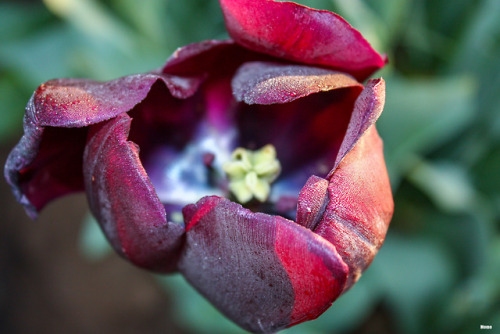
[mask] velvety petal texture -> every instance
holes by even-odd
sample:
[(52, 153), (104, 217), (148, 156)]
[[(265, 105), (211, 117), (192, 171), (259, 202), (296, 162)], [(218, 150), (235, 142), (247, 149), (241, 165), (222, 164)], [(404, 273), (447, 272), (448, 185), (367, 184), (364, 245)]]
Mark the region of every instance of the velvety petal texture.
[(290, 2), (286, 2), (267, 0), (220, 0), (229, 34), (236, 42), (252, 50), (301, 63), (320, 65), (342, 70), (361, 80), (365, 79), (378, 69), (384, 66), (386, 58), (378, 54), (369, 44), (358, 31), (353, 28), (341, 17), (331, 12), (313, 9)]
[(187, 245), (184, 249), (180, 263), (180, 270), (193, 285), (226, 315), (244, 328), (254, 332), (272, 332), (306, 320), (313, 319), (323, 312), (342, 291), (346, 280), (348, 269), (337, 253), (334, 246), (307, 229), (281, 217), (252, 212), (229, 200), (217, 197), (205, 197), (196, 204), (184, 208), (187, 236)]
[(28, 214), (33, 218), (49, 201), (71, 192), (83, 190), (82, 158), (87, 134), (86, 126), (106, 120), (129, 111), (138, 103), (144, 99), (155, 82), (161, 80), (173, 96), (186, 98), (194, 94), (201, 81), (193, 78), (183, 78), (162, 74), (139, 74), (121, 78), (107, 82), (99, 82), (82, 79), (58, 79), (42, 84), (34, 93), (27, 105), (24, 120), (24, 134), (17, 146), (11, 152), (7, 160), (4, 173), (7, 181), (11, 186), (16, 197), (25, 207)]
[(322, 218), (314, 231), (336, 246), (337, 250), (349, 267), (349, 276), (346, 288), (348, 288), (359, 279), (362, 272), (369, 266), (378, 250), (382, 245), (393, 211), (392, 194), (384, 160), (382, 159), (383, 153), (382, 143), (374, 127), (371, 127), (363, 136), (354, 148), (342, 161), (330, 180), (328, 189), (329, 201)]
[(337, 89), (349, 87), (363, 87), (354, 78), (346, 74), (329, 70), (312, 67), (295, 65), (286, 65), (258, 62), (248, 62), (241, 66), (232, 81), (232, 85), (233, 93), (236, 99), (247, 104), (259, 104), (263, 105), (281, 103), (287, 103), (312, 94)]
[(385, 83), (382, 79), (370, 80), (357, 99), (347, 131), (339, 151), (334, 169), (327, 176), (329, 181), (328, 190), (329, 203), (326, 207), (321, 220), (314, 230), (318, 234), (333, 243), (344, 260), (349, 266), (349, 275), (346, 290), (358, 280), (362, 272), (369, 266), (378, 250), (382, 244), (391, 219), (394, 208), (391, 189), (383, 154), (383, 145), (375, 127), (375, 123), (382, 111), (385, 100)]
[(139, 74), (124, 77), (107, 82), (99, 82), (83, 79), (56, 79), (41, 85), (34, 94), (34, 117), (41, 126), (66, 127), (79, 127), (100, 122), (130, 110), (139, 102), (145, 98), (153, 84), (158, 80), (162, 80), (168, 88), (172, 95), (179, 98), (185, 98), (194, 94), (201, 80), (177, 77), (160, 74)]
[(369, 81), (357, 99), (354, 108), (347, 130), (337, 156), (334, 167), (330, 173), (329, 176), (333, 173), (338, 164), (355, 145), (366, 131), (373, 125), (382, 113), (385, 102), (385, 81), (382, 79), (374, 79)]
[[(16, 197), (33, 219), (49, 201), (72, 192), (85, 191), (92, 212), (116, 252), (139, 267), (161, 273), (179, 272), (221, 312), (248, 331), (259, 333), (271, 333), (317, 317), (357, 281), (383, 243), (393, 211), (392, 194), (383, 155), (383, 145), (374, 125), (384, 108), (385, 86), (383, 79), (364, 80), (385, 64), (385, 58), (377, 53), (360, 34), (338, 15), (287, 2), (266, 0), (219, 0), (231, 39), (223, 41), (208, 40), (178, 48), (161, 69), (104, 82), (81, 79), (55, 79), (42, 84), (28, 101), (24, 122), (24, 134), (9, 156), (5, 166), (5, 176)], [(266, 194), (239, 204), (224, 168), (235, 156), (234, 151), (255, 159), (243, 168), (253, 179), (244, 175), (248, 188), (261, 181), (255, 169), (274, 168), (275, 174), (266, 180)], [(264, 146), (273, 153), (271, 168), (256, 154)]]
[(314, 230), (316, 226), (322, 218), (327, 205), (329, 203), (328, 188), (328, 181), (320, 177), (313, 175), (308, 180), (299, 194), (297, 206), (297, 223), (311, 230)]
[(115, 250), (137, 265), (149, 269), (161, 272), (167, 272), (175, 269), (184, 230), (182, 225), (168, 222), (165, 210), (158, 198), (152, 185), (139, 159), (139, 149), (134, 143), (127, 141), (131, 120), (126, 114), (121, 114), (115, 118), (91, 127), (88, 136), (88, 141), (84, 152), (83, 167), (85, 184), (90, 208), (102, 227)]

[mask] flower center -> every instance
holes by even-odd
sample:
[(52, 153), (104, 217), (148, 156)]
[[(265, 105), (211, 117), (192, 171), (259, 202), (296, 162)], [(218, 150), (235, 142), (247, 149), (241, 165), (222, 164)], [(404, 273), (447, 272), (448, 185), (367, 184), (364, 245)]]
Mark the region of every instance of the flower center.
[(281, 171), (281, 166), (279, 161), (276, 156), (276, 151), (273, 145), (269, 144), (256, 151), (252, 151), (241, 147), (234, 150), (231, 156), (231, 161), (226, 162), (222, 167), (226, 174), (229, 180), (228, 188), (231, 192), (241, 204), (245, 204), (254, 198), (261, 202), (265, 202), (269, 196), (270, 190), (270, 184), (277, 178)]

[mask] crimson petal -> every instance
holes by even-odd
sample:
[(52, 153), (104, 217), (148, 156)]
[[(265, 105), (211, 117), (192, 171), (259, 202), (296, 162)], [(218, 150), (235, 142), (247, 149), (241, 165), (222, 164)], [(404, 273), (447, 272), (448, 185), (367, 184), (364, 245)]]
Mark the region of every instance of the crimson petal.
[(226, 315), (245, 329), (255, 332), (272, 332), (308, 320), (314, 319), (327, 309), (343, 290), (348, 270), (332, 245), (306, 228), (281, 217), (252, 212), (226, 199), (214, 196), (202, 198), (197, 204), (186, 206), (183, 211), (186, 224), (186, 243), (179, 264), (179, 269), (190, 283), (195, 287)]
[(89, 133), (89, 139), (84, 152), (84, 174), (85, 186), (90, 207), (109, 240), (119, 254), (124, 256), (137, 265), (145, 268), (162, 272), (172, 271), (175, 267), (182, 240), (184, 227), (178, 224), (168, 222), (165, 209), (159, 200), (153, 187), (139, 159), (139, 152), (138, 147), (127, 139), (130, 128), (131, 119), (126, 113), (115, 118), (91, 127)]
[(330, 177), (340, 162), (346, 155), (356, 144), (369, 127), (375, 123), (382, 113), (385, 102), (385, 82), (382, 78), (369, 80), (361, 93), (356, 100), (351, 118), (345, 135), (341, 145), (333, 168), (327, 177)]
[(384, 66), (386, 59), (375, 51), (357, 30), (338, 15), (327, 11), (317, 10), (289, 2), (281, 2), (266, 0), (219, 0), (223, 11), (228, 32), (235, 41), (251, 50), (298, 62), (325, 66), (340, 70), (351, 74), (361, 81), (365, 79), (378, 69)]
[(338, 153), (334, 167), (326, 178), (329, 182), (328, 189), (329, 202), (320, 221), (313, 231), (333, 243), (349, 268), (349, 275), (346, 289), (353, 285), (370, 263), (383, 242), (394, 208), (391, 189), (383, 154), (383, 145), (375, 127), (375, 123), (382, 111), (385, 99), (385, 83), (383, 79), (375, 79), (369, 81), (357, 99), (345, 136)]
[(321, 220), (314, 232), (328, 240), (333, 244), (349, 268), (349, 275), (346, 289), (353, 285), (365, 269), (369, 266), (378, 250), (382, 245), (393, 211), (393, 202), (390, 184), (383, 156), (383, 144), (373, 124), (363, 135), (352, 150), (346, 155), (330, 178), (328, 187), (329, 203)]
[(298, 198), (297, 209), (297, 223), (309, 229), (313, 230), (322, 218), (325, 209), (328, 202), (328, 181), (315, 175), (314, 175), (309, 178), (304, 186), (301, 190)]

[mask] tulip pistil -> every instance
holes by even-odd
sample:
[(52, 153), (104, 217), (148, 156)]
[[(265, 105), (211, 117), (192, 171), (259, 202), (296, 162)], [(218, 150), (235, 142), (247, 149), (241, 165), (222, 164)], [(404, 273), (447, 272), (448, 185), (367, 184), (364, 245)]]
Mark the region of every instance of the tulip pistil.
[(234, 150), (231, 156), (232, 160), (225, 163), (223, 168), (229, 180), (229, 189), (236, 198), (237, 201), (243, 204), (247, 203), (255, 197), (259, 202), (265, 202), (270, 194), (270, 184), (277, 178), (281, 171), (281, 165), (276, 155), (276, 151), (273, 145), (269, 144), (258, 150), (253, 151), (240, 147)]

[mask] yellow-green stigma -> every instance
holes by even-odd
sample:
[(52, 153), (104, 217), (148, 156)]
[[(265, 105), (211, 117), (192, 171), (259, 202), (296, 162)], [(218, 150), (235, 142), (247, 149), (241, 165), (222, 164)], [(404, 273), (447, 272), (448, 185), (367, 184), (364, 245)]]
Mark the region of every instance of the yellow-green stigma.
[(269, 144), (256, 151), (252, 151), (241, 147), (234, 150), (231, 156), (232, 160), (225, 163), (223, 168), (229, 180), (229, 189), (236, 198), (238, 202), (244, 204), (255, 198), (261, 202), (265, 202), (269, 196), (270, 190), (270, 184), (277, 178), (281, 171), (281, 166), (279, 161), (276, 156), (276, 151), (273, 145)]

